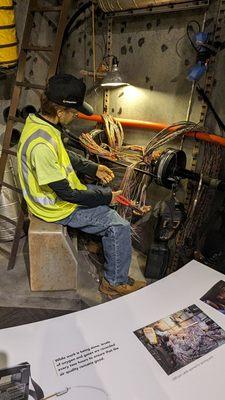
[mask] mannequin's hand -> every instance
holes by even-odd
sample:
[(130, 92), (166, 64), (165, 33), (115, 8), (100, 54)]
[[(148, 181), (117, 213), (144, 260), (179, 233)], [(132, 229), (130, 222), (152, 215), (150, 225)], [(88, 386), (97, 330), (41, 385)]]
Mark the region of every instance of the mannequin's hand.
[(103, 183), (109, 183), (113, 178), (114, 180), (114, 175), (113, 171), (104, 165), (99, 164), (96, 174), (96, 178), (97, 176), (102, 182)]

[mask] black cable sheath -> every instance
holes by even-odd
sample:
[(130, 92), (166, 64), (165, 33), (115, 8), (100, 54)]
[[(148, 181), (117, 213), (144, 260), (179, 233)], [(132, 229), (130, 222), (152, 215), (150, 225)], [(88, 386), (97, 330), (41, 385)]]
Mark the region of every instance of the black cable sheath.
[(87, 9), (92, 5), (92, 1), (88, 1), (88, 2), (82, 5), (73, 15), (68, 22), (65, 28), (63, 36), (62, 41), (60, 52), (58, 60), (58, 65), (60, 59), (63, 47), (71, 32), (70, 33), (70, 29), (77, 18)]
[(212, 112), (220, 128), (224, 131), (225, 131), (225, 125), (219, 116), (212, 104), (204, 90), (198, 84), (196, 87), (197, 91), (201, 97), (202, 97), (204, 101), (208, 106)]
[(92, 1), (88, 1), (88, 2), (82, 5), (73, 15), (68, 22), (65, 28), (65, 29), (62, 42), (62, 46), (63, 46), (68, 37), (69, 33), (70, 30), (72, 26), (76, 19), (92, 5)]

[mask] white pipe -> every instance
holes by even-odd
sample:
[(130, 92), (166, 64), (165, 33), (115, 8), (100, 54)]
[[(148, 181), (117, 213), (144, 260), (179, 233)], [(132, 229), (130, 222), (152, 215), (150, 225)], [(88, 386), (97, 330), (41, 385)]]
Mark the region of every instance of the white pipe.
[(152, 6), (156, 6), (168, 4), (172, 4), (181, 2), (181, 0), (130, 0), (98, 0), (98, 3), (100, 7), (104, 12), (123, 11), (133, 9), (140, 9), (147, 8)]

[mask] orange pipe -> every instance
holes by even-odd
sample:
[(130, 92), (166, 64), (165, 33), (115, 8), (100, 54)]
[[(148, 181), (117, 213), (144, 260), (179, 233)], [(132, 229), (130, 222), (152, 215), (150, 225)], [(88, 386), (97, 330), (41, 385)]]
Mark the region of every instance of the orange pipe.
[[(132, 120), (120, 118), (115, 118), (125, 127), (129, 127), (143, 129), (155, 130), (159, 131), (167, 127), (167, 125), (166, 124), (156, 123), (144, 121), (136, 120)], [(79, 113), (78, 114), (78, 118), (97, 122), (102, 123), (104, 122), (102, 116), (97, 114), (91, 115), (93, 116), (89, 116)]]
[(206, 141), (210, 143), (217, 144), (222, 146), (225, 147), (225, 138), (221, 137), (217, 135), (207, 133), (203, 132), (189, 132), (185, 134), (186, 136), (195, 138), (196, 139), (203, 140), (201, 141)]
[[(121, 118), (115, 118), (123, 125), (121, 126), (140, 129), (144, 129), (160, 131), (168, 127), (168, 125), (160, 123), (151, 122), (147, 121), (133, 120)], [(220, 136), (203, 132), (189, 132), (184, 135), (190, 137), (192, 137), (199, 140), (205, 141), (223, 146), (224, 148), (225, 146), (225, 138), (224, 138)], [(95, 114), (91, 116), (87, 116), (83, 114), (79, 113), (78, 114), (78, 118), (96, 122), (103, 123), (103, 119), (101, 115)], [(172, 127), (171, 130), (173, 129)]]

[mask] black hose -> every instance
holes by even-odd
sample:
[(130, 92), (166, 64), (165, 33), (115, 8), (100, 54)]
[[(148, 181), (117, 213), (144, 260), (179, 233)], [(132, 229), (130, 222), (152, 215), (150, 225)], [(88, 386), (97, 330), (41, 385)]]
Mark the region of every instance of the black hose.
[(64, 45), (66, 40), (68, 39), (70, 32), (69, 32), (72, 26), (76, 19), (92, 5), (92, 1), (88, 1), (88, 2), (82, 5), (73, 15), (68, 22), (65, 28), (65, 29), (62, 42), (62, 46)]
[[(73, 24), (80, 15), (84, 12), (92, 5), (92, 1), (88, 1), (88, 2), (82, 5), (73, 15), (68, 22), (65, 28), (62, 41), (59, 57), (59, 60), (62, 52), (62, 49), (65, 44), (65, 43), (69, 36), (72, 32), (71, 28)], [(79, 26), (80, 25), (76, 26), (79, 27)]]
[(212, 112), (220, 128), (224, 131), (225, 131), (225, 125), (219, 116), (212, 104), (205, 92), (198, 84), (196, 88), (199, 94), (203, 99), (204, 101)]

